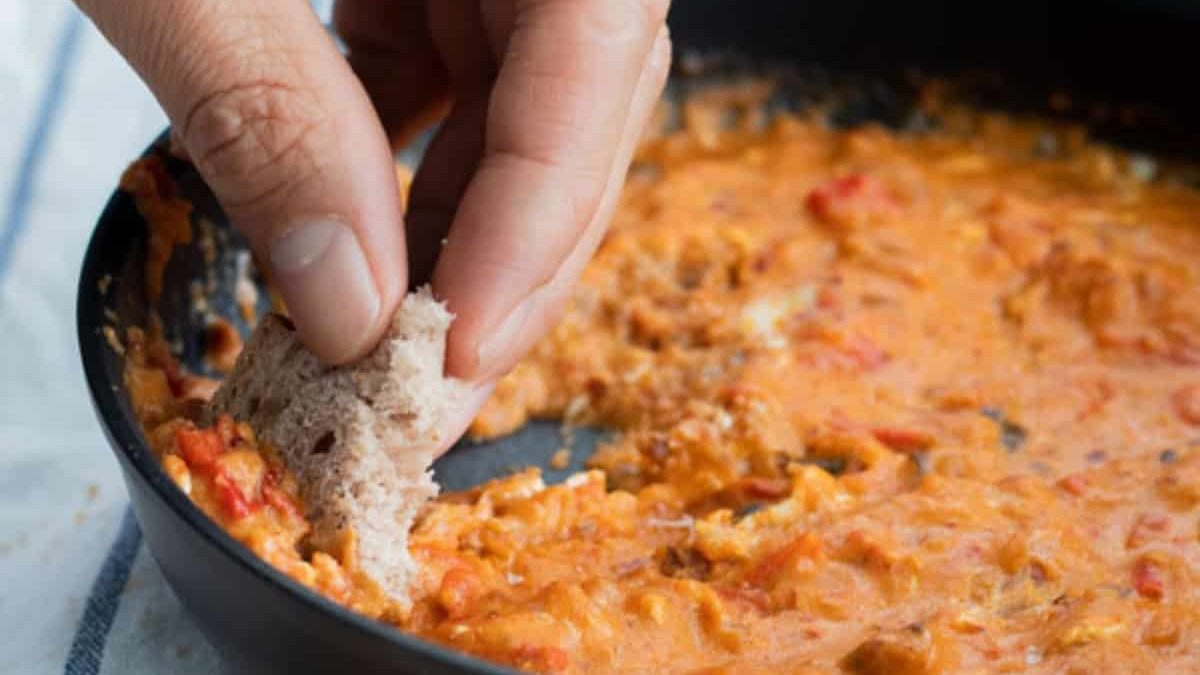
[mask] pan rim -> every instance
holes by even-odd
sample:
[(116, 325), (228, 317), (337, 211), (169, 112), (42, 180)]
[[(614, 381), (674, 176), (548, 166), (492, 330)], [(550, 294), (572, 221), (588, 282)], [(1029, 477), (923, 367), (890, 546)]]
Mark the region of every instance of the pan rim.
[[(151, 451), (143, 434), (131, 418), (105, 363), (105, 351), (111, 348), (100, 332), (106, 324), (104, 316), (107, 298), (97, 287), (97, 281), (109, 272), (112, 261), (104, 259), (103, 250), (108, 242), (135, 240), (137, 229), (125, 226), (118, 213), (122, 200), (129, 200), (130, 196), (117, 188), (110, 197), (101, 213), (86, 246), (76, 292), (76, 336), (85, 379), (94, 411), (113, 453), (126, 462), (150, 488), (152, 493), (204, 541), (232, 560), (253, 577), (303, 602), (308, 608), (334, 617), (344, 624), (369, 637), (388, 641), (402, 649), (464, 672), (492, 675), (507, 675), (516, 671), (416, 637), (386, 623), (363, 616), (330, 600), (301, 584), (256, 556), (210, 519), (172, 483)], [(150, 155), (169, 138), (169, 127), (151, 143), (141, 157)]]

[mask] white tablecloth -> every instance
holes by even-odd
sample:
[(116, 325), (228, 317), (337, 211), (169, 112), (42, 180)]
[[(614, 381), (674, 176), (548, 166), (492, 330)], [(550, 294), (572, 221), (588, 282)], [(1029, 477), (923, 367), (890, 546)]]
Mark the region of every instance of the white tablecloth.
[[(72, 319), (78, 268), (89, 232), (124, 167), (166, 124), (151, 95), (88, 21), (67, 0), (0, 0), (0, 673), (65, 673), (70, 675), (215, 672), (215, 656), (168, 589), (143, 545), (116, 465), (92, 413), (81, 374)], [(317, 4), (327, 12), (328, 0)]]

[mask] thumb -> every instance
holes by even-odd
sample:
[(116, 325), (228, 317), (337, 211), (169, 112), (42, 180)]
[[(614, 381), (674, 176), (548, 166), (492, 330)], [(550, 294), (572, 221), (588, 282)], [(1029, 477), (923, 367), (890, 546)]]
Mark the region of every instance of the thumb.
[(340, 363), (362, 355), (377, 342), (402, 295), (406, 276), (401, 206), (393, 161), (386, 135), (362, 87), (306, 3), (293, 0), (262, 0), (252, 3), (193, 0), (130, 3), (123, 0), (79, 0), (82, 7), (145, 80), (165, 110), (180, 141), (234, 223), (244, 235), (277, 284), (304, 343), (326, 362)]

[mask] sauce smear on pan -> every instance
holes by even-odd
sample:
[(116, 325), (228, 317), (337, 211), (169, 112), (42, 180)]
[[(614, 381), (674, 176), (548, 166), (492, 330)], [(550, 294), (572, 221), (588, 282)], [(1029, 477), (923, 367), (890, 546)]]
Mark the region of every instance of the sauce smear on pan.
[(778, 118), (766, 130), (694, 128), (653, 140), (642, 149), (615, 220), (561, 324), (500, 385), (472, 428), (482, 438), (505, 434), (535, 416), (606, 426), (620, 433), (592, 459), (593, 470), (548, 488), (532, 469), (430, 504), (410, 539), (421, 568), (412, 613), (398, 615), (354, 570), (352, 541), (336, 552), (305, 551), (299, 497), (268, 449), (254, 453), (253, 432), (225, 419), (206, 432), (176, 418), (187, 413), (186, 376), (144, 347), (130, 351), (129, 382), (169, 473), (211, 515), (264, 558), (340, 602), (446, 645), (522, 669), (551, 673), (658, 672), (697, 673), (1190, 672), (1200, 664), (1200, 192), (1165, 179), (1148, 180), (1147, 162), (1086, 141), (1076, 134), (998, 116), (973, 115), (968, 129), (909, 136), (871, 127), (844, 132), (796, 118)]

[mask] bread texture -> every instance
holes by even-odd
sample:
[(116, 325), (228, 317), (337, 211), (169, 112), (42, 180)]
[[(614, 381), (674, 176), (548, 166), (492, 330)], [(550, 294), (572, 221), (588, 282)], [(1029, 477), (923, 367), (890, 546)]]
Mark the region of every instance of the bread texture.
[(383, 341), (358, 363), (336, 367), (325, 366), (299, 342), (291, 322), (278, 314), (264, 317), (209, 405), (211, 414), (228, 414), (251, 425), (259, 437), (280, 452), (299, 482), (316, 547), (332, 544), (349, 529), (356, 535), (358, 559), (362, 570), (401, 606), (408, 605), (408, 583), (414, 567), (407, 549), (407, 535), (418, 510), (438, 492), (429, 469), (444, 439), (438, 434), (468, 392), (463, 382), (443, 376), (446, 334), (453, 317), (426, 287), (405, 297)]

